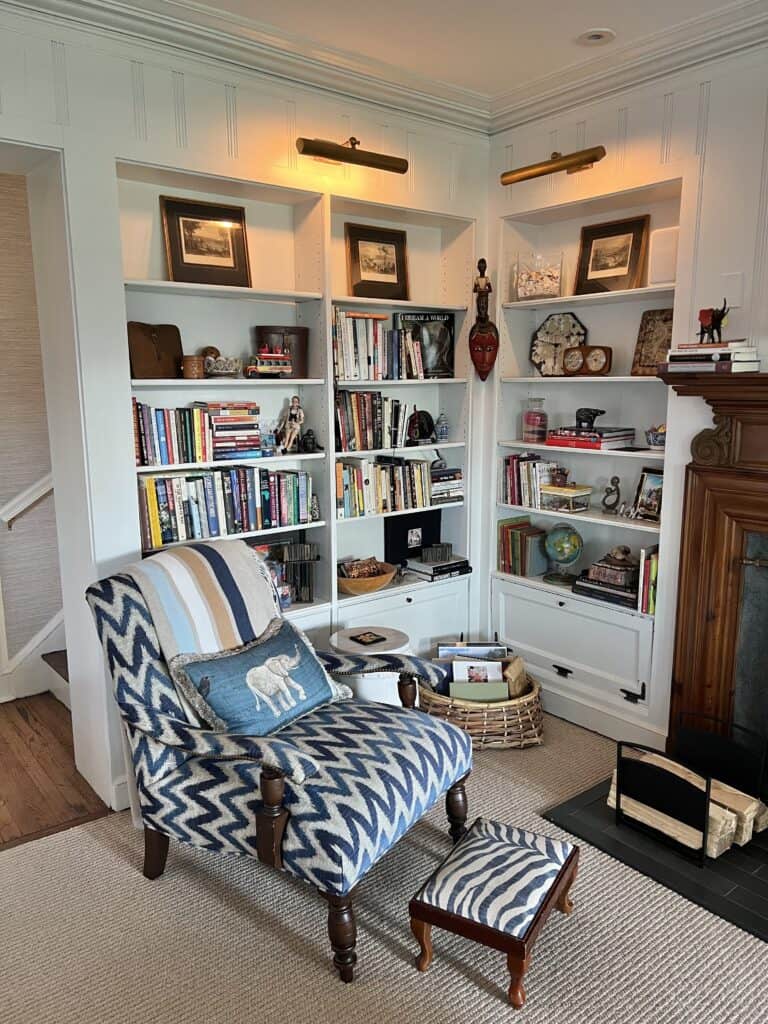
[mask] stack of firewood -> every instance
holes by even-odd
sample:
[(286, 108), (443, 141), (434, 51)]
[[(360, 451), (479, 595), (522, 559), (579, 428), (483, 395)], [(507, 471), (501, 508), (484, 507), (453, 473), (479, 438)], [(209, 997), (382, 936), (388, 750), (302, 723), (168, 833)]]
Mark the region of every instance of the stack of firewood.
[[(734, 844), (742, 846), (749, 842), (754, 834), (768, 828), (768, 807), (758, 799), (749, 796), (726, 784), (712, 779), (706, 855), (712, 858), (718, 857)], [(622, 796), (622, 810), (625, 815), (662, 832), (678, 842), (693, 849), (700, 849), (702, 839), (701, 832), (627, 796)], [(659, 754), (636, 750), (633, 756), (670, 772), (703, 789), (704, 785), (701, 776), (682, 765)], [(607, 804), (613, 809), (616, 805), (616, 771), (614, 771)]]

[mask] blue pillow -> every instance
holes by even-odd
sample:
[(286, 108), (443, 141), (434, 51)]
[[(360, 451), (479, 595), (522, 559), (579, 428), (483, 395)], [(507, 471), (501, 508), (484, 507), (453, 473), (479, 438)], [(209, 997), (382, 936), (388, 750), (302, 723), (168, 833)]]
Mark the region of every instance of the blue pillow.
[(235, 650), (213, 655), (177, 655), (170, 664), (171, 675), (179, 691), (206, 724), (214, 728), (236, 734), (267, 736), (320, 705), (351, 696), (347, 687), (337, 685), (330, 680), (306, 637), (289, 622), (276, 617), (258, 639)]

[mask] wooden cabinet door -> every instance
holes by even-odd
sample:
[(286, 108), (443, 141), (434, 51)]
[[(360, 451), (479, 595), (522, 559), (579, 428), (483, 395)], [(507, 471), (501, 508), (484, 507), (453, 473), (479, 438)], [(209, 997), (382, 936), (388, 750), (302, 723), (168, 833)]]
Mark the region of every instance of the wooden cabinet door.
[[(680, 712), (694, 712), (753, 728), (757, 723), (743, 719), (753, 716), (757, 697), (756, 674), (764, 681), (768, 672), (768, 570), (759, 563), (768, 559), (768, 480), (765, 475), (734, 470), (689, 466), (687, 474), (670, 723), (670, 737), (674, 737)], [(740, 693), (736, 701), (737, 679)]]

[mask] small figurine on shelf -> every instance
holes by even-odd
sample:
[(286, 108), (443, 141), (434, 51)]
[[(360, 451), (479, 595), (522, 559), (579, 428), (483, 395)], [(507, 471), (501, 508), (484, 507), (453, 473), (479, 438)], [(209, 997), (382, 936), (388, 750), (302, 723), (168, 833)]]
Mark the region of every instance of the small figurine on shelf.
[(305, 416), (299, 396), (295, 395), (291, 398), (289, 406), (285, 408), (281, 414), (278, 424), (277, 438), (283, 454), (292, 453), (296, 451)]
[(568, 478), (570, 471), (569, 469), (561, 466), (556, 466), (551, 473), (551, 482), (553, 486), (560, 487), (566, 487), (568, 482)]
[(698, 318), (700, 326), (699, 333), (699, 344), (720, 344), (722, 340), (722, 327), (726, 324), (728, 310), (727, 301), (725, 297), (721, 308), (704, 308), (699, 311)]
[(436, 440), (439, 442), (447, 442), (449, 435), (449, 423), (445, 412), (441, 411), (435, 423), (435, 430)]
[(477, 318), (470, 331), (469, 338), (470, 355), (474, 366), (481, 380), (485, 381), (493, 368), (498, 354), (499, 344), (499, 336), (497, 327), (489, 318), (488, 311), (489, 299), (492, 289), (490, 279), (486, 276), (487, 262), (481, 258), (478, 262), (478, 276), (474, 278), (473, 292), (476, 296)]
[(318, 494), (313, 494), (312, 493), (310, 505), (310, 520), (313, 522), (320, 522), (321, 516)]
[(306, 454), (311, 454), (323, 451), (323, 447), (319, 442), (313, 430), (310, 428), (302, 435), (298, 445), (299, 451)]
[(621, 500), (620, 489), (620, 478), (617, 476), (612, 476), (609, 484), (605, 489), (605, 494), (602, 500), (602, 506), (605, 513), (610, 515), (621, 514), (619, 511), (619, 505)]

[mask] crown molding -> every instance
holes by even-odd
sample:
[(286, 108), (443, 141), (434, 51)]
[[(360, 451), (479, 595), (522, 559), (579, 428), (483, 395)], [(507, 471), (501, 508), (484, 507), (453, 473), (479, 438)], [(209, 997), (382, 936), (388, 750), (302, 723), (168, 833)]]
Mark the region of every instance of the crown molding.
[(121, 0), (0, 0), (0, 6), (23, 13), (160, 48), (211, 60), (365, 103), (453, 128), (492, 135), (605, 98), (616, 93), (768, 44), (768, 0), (743, 0), (622, 47), (614, 47), (597, 57), (572, 65), (494, 97), (422, 77), (387, 64), (338, 49), (318, 46), (304, 39), (190, 0), (137, 0), (133, 5)]
[(747, 51), (768, 44), (768, 0), (743, 0), (712, 13), (689, 20), (668, 30), (651, 34), (623, 47), (613, 47), (598, 58), (565, 68), (492, 98), (488, 131), (494, 134), (604, 98), (676, 73)]
[(2, 5), (22, 13), (41, 15), (89, 30), (112, 33), (148, 45), (170, 47), (183, 54), (212, 59), (242, 69), (327, 92), (453, 127), (487, 134), (490, 102), (488, 96), (445, 83), (434, 81), (349, 52), (318, 46), (304, 39), (277, 31), (273, 28), (187, 0), (140, 0), (135, 5), (115, 0), (12, 0)]

